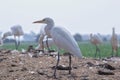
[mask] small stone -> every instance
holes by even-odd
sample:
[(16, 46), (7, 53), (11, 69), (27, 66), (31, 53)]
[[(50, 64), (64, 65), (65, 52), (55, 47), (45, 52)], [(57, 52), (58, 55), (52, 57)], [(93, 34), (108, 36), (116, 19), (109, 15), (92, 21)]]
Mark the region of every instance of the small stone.
[(44, 75), (44, 72), (41, 70), (37, 70), (37, 71), (40, 75)]
[(9, 72), (14, 72), (14, 70), (9, 70)]
[[(57, 65), (57, 70), (72, 70), (72, 68), (68, 67), (67, 67), (64, 65), (59, 65), (58, 67)], [(52, 69), (55, 69), (55, 66), (53, 66)]]
[(27, 69), (28, 68), (24, 67), (20, 70), (22, 71), (26, 71)]
[(109, 64), (105, 63), (106, 64), (99, 64), (99, 66), (100, 66), (107, 69), (111, 70), (115, 70), (115, 67), (114, 67)]
[(29, 73), (34, 74), (36, 72), (32, 71), (29, 71)]
[(90, 62), (87, 62), (87, 63), (90, 67), (93, 66), (94, 66), (94, 64)]
[(98, 74), (101, 75), (113, 75), (115, 74), (111, 71), (109, 70), (98, 70)]
[(18, 65), (12, 64), (11, 63), (11, 67), (16, 67)]

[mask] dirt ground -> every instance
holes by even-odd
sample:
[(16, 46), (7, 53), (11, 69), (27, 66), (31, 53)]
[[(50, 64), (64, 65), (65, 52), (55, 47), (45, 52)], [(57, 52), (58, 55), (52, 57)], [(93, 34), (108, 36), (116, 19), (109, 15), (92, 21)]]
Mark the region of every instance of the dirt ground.
[[(57, 61), (55, 56), (43, 55), (42, 55), (38, 57), (29, 57), (31, 56), (27, 54), (29, 53), (23, 54), (22, 52), (7, 50), (0, 50), (0, 80), (120, 80), (120, 58), (116, 57), (103, 59), (102, 60), (98, 59), (87, 58), (79, 59), (76, 57), (72, 56), (72, 70), (71, 74), (68, 74), (68, 70), (57, 70), (57, 75), (56, 73), (57, 78), (56, 79), (53, 77), (53, 73), (54, 71), (53, 66), (55, 66)], [(60, 64), (58, 65), (63, 65), (68, 66), (68, 62), (69, 62), (68, 56), (61, 55)]]

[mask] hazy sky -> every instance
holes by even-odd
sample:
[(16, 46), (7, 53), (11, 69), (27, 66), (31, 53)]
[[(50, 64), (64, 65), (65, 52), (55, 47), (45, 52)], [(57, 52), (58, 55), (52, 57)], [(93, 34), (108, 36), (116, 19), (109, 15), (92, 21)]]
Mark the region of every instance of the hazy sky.
[(14, 25), (19, 24), (23, 26), (23, 30), (27, 32), (31, 31), (32, 30), (36, 32), (37, 33), (39, 33), (40, 29), (40, 26), (44, 26), (41, 24), (32, 24), (33, 21), (39, 20), (44, 18), (45, 17), (50, 17), (54, 19), (55, 21), (55, 25), (62, 26), (68, 29), (72, 34), (77, 33), (83, 33), (81, 34), (90, 33), (96, 33), (107, 34), (111, 34), (112, 29), (113, 25), (116, 29), (116, 33), (120, 34), (120, 0), (1, 0), (0, 5), (0, 30), (4, 32), (10, 30), (10, 27)]

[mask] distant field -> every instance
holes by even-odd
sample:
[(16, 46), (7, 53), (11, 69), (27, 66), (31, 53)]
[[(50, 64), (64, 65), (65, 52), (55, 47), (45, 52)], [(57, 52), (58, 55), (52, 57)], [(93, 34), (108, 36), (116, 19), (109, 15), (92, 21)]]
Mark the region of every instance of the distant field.
[[(21, 51), (23, 49), (28, 49), (29, 44), (30, 45), (33, 45), (33, 47), (37, 46), (37, 43), (31, 42), (21, 42), (21, 43), (18, 50)], [(10, 49), (11, 50), (15, 49), (15, 43), (6, 43), (2, 46), (0, 46), (0, 48)]]
[[(79, 43), (78, 43), (82, 53), (83, 53), (83, 56), (88, 57), (94, 57), (95, 50), (95, 46), (93, 45), (89, 42), (81, 42)], [(105, 43), (99, 46), (101, 51), (101, 56), (104, 57), (109, 57), (111, 54), (111, 47), (110, 43), (106, 42), (108, 43)], [(26, 49), (27, 49), (29, 45), (33, 45), (35, 48), (37, 45), (37, 43), (31, 42), (22, 42), (18, 50), (20, 51), (23, 49), (21, 48)], [(14, 49), (15, 49), (14, 43), (7, 43), (2, 46), (0, 46), (0, 48), (4, 48), (13, 50)], [(56, 49), (53, 45), (51, 49)], [(64, 53), (63, 49), (61, 52)], [(118, 51), (120, 52), (120, 50)], [(120, 55), (120, 53), (118, 54)]]
[[(93, 45), (89, 42), (81, 42), (83, 43), (79, 43), (80, 48), (82, 53), (83, 53), (84, 56), (89, 57), (94, 57), (95, 52), (95, 48), (96, 49), (94, 45)], [(101, 52), (101, 57), (110, 57), (111, 56), (111, 52), (112, 48), (111, 50), (111, 44), (109, 42), (105, 42), (107, 43), (104, 43), (100, 45), (99, 45)], [(118, 54), (120, 51), (120, 49), (119, 51)], [(120, 54), (119, 53), (119, 55), (120, 55)], [(98, 55), (97, 56), (98, 58)]]

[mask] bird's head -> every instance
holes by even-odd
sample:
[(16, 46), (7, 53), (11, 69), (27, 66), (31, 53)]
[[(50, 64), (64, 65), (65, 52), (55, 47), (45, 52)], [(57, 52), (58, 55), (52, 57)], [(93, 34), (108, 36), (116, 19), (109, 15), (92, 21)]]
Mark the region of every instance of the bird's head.
[(34, 23), (41, 23), (50, 24), (54, 24), (54, 22), (51, 18), (47, 17), (48, 18), (45, 18), (41, 20), (33, 22)]
[(112, 30), (115, 31), (115, 28), (113, 26)]
[(94, 34), (90, 33), (90, 37), (92, 37), (92, 35)]

